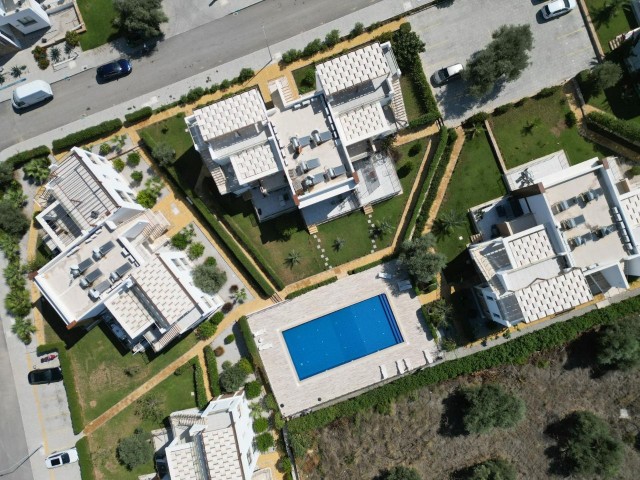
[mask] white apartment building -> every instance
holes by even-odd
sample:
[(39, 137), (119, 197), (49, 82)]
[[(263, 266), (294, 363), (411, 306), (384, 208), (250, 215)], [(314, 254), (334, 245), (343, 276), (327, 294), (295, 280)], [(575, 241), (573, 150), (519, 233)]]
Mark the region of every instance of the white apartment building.
[(625, 176), (615, 158), (592, 159), (570, 167), (563, 150), (508, 171), (506, 177), (509, 192), (506, 196), (472, 208), (470, 214), (476, 230), (468, 249), (475, 266), (483, 281), (474, 289), (486, 317), (506, 326), (527, 323), (567, 311), (592, 300), (597, 294), (611, 295), (628, 288), (627, 276), (640, 276), (640, 257), (638, 245), (640, 238), (640, 189)]
[(47, 14), (41, 6), (36, 0), (0, 0), (0, 54), (8, 53), (23, 48), (19, 39), (19, 35), (26, 35), (42, 29), (51, 27), (51, 23)]
[(62, 251), (92, 229), (108, 220), (117, 225), (143, 212), (144, 208), (136, 202), (136, 195), (125, 178), (113, 169), (110, 161), (99, 155), (74, 147), (69, 154), (58, 164), (52, 164), (49, 180), (36, 198), (36, 202), (43, 209), (36, 218), (46, 233), (44, 241), (52, 251)]
[(285, 100), (288, 96), (280, 80), (272, 82), (272, 104), (267, 107), (258, 89), (253, 89), (197, 110), (186, 121), (195, 145), (209, 171), (220, 194), (231, 194), (251, 201), (259, 221), (264, 221), (290, 211), (299, 210), (308, 226), (319, 224), (401, 193), (402, 189), (392, 161), (384, 153), (378, 152), (375, 142), (406, 126), (406, 114), (399, 83), (400, 73), (390, 43), (374, 43), (317, 65), (316, 76), (317, 90), (290, 102)]
[(250, 480), (256, 467), (259, 454), (254, 445), (253, 423), (244, 391), (223, 395), (211, 401), (203, 411), (193, 408), (172, 413), (169, 418), (172, 440), (165, 449), (166, 459), (170, 480)]
[(56, 168), (38, 200), (48, 206), (37, 218), (49, 236), (48, 240), (57, 248), (58, 255), (36, 273), (34, 281), (45, 299), (51, 304), (68, 328), (89, 324), (99, 318), (103, 319), (124, 345), (137, 352), (150, 347), (158, 352), (172, 341), (193, 328), (222, 306), (223, 302), (219, 296), (206, 294), (193, 285), (191, 274), (193, 265), (184, 252), (172, 250), (165, 235), (169, 224), (162, 214), (145, 209), (133, 202), (135, 195), (127, 188), (124, 180), (104, 158), (75, 148), (70, 155)]

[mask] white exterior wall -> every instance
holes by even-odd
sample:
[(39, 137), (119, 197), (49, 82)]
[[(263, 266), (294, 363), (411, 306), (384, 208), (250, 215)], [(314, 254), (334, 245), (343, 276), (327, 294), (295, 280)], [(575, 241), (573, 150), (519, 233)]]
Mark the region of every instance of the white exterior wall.
[[(27, 0), (27, 5), (21, 6), (19, 10), (10, 11), (4, 12), (0, 3), (0, 28), (7, 25), (11, 25), (23, 34), (28, 34), (45, 28), (49, 28), (51, 24), (47, 14), (35, 0)], [(26, 26), (24, 23), (28, 23)]]

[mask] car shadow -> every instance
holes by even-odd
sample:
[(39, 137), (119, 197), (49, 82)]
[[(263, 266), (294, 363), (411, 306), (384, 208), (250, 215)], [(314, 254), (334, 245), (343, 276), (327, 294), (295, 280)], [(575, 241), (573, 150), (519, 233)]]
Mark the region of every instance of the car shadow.
[(12, 105), (13, 110), (16, 114), (21, 115), (32, 112), (33, 111), (50, 103), (54, 98), (55, 97), (51, 97), (47, 99), (30, 106), (19, 109)]

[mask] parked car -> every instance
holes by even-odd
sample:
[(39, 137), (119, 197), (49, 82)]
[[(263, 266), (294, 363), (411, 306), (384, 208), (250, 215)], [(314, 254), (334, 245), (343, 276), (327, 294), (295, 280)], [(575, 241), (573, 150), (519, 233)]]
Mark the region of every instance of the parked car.
[(463, 70), (462, 64), (456, 64), (441, 69), (434, 73), (434, 79), (437, 84), (443, 84), (456, 79), (460, 78)]
[(50, 455), (45, 459), (45, 463), (48, 468), (54, 468), (59, 467), (66, 464), (73, 463), (78, 461), (78, 454), (75, 447), (70, 449), (59, 452), (54, 453)]
[(52, 368), (32, 370), (28, 375), (28, 380), (31, 385), (46, 384), (62, 381), (63, 377), (61, 367), (54, 367)]
[(101, 66), (97, 68), (97, 76), (98, 80), (103, 81), (107, 81), (119, 78), (128, 75), (132, 70), (132, 66), (129, 60), (125, 59), (120, 59)]
[(543, 18), (548, 20), (553, 18), (558, 17), (567, 13), (574, 9), (577, 5), (576, 0), (554, 0), (543, 7), (541, 11)]
[(12, 104), (15, 109), (19, 110), (44, 102), (53, 98), (53, 92), (50, 85), (46, 82), (41, 80), (36, 80), (19, 86), (14, 90), (12, 98)]

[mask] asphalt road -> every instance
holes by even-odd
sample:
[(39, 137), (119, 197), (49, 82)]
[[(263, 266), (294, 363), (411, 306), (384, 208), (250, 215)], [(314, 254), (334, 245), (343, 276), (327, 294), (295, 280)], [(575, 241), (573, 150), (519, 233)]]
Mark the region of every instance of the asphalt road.
[(262, 28), (263, 24), (270, 44), (282, 41), (375, 3), (381, 0), (267, 0), (233, 15), (225, 17), (159, 43), (156, 51), (151, 57), (134, 60), (134, 74), (109, 84), (97, 85), (94, 70), (87, 71), (55, 84), (55, 101), (18, 115), (14, 112), (10, 102), (0, 103), (0, 151), (7, 147), (107, 108), (133, 99), (266, 47)]
[(425, 72), (430, 78), (436, 70), (458, 63), (465, 65), (470, 57), (491, 42), (491, 33), (504, 24), (530, 25), (534, 40), (529, 65), (517, 80), (502, 85), (479, 101), (465, 94), (465, 83), (461, 80), (453, 81), (447, 85), (434, 88), (434, 93), (447, 125), (454, 125), (478, 111), (491, 112), (495, 107), (533, 95), (543, 88), (560, 84), (595, 62), (595, 54), (580, 12), (577, 8), (566, 15), (549, 21), (544, 21), (539, 13), (544, 3), (537, 0), (492, 0), (490, 10), (485, 0), (464, 0), (443, 8), (434, 8), (419, 13), (411, 17), (412, 27), (426, 43), (426, 50), (422, 55)]

